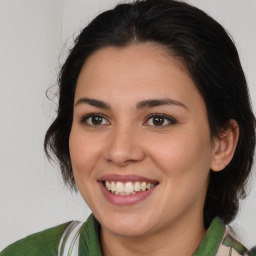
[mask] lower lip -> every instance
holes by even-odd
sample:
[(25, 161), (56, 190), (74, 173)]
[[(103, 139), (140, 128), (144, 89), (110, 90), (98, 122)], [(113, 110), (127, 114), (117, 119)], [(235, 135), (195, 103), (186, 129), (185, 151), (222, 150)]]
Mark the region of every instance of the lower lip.
[(145, 191), (136, 192), (136, 194), (130, 195), (117, 195), (112, 193), (104, 186), (103, 182), (99, 182), (101, 190), (103, 194), (108, 201), (113, 204), (122, 206), (127, 205), (132, 205), (144, 200), (149, 197), (152, 192), (154, 191), (157, 186)]

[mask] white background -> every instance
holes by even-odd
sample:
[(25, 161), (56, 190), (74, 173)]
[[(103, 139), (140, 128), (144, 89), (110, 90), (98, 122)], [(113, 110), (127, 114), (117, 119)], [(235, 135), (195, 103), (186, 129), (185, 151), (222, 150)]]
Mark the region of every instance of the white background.
[[(43, 148), (44, 135), (54, 116), (55, 107), (45, 96), (46, 89), (55, 83), (60, 64), (64, 61), (65, 45), (72, 43), (73, 38), (88, 21), (107, 8), (118, 2), (113, 0), (0, 0), (0, 158), (1, 162), (0, 173), (0, 251), (8, 244), (29, 234), (74, 219), (85, 220), (90, 212), (78, 195), (69, 193), (63, 184), (57, 168), (49, 164), (44, 155)], [(218, 20), (232, 35), (237, 45), (250, 88), (254, 109), (256, 108), (256, 0), (190, 0), (189, 2), (201, 8)], [(256, 244), (256, 192), (254, 179), (251, 183), (252, 191), (249, 197), (241, 204), (242, 208), (238, 217), (232, 224), (239, 233), (248, 247)]]

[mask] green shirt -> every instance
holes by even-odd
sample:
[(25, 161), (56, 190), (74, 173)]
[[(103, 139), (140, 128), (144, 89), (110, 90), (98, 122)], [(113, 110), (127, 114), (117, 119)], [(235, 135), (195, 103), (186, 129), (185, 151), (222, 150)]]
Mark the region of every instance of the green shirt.
[[(58, 249), (61, 237), (69, 223), (64, 224), (60, 225), (29, 236), (10, 245), (0, 253), (0, 256), (58, 256)], [(208, 229), (205, 236), (197, 250), (193, 255), (196, 256), (213, 256), (217, 255), (226, 256), (235, 256), (244, 255), (247, 251), (243, 245), (231, 237), (229, 233), (226, 231), (225, 226), (219, 218), (215, 218)], [(82, 226), (80, 230), (79, 256), (102, 256), (99, 237), (100, 225), (94, 217), (93, 215), (90, 215), (86, 222)], [(256, 255), (254, 251), (250, 251), (248, 255), (252, 256)]]

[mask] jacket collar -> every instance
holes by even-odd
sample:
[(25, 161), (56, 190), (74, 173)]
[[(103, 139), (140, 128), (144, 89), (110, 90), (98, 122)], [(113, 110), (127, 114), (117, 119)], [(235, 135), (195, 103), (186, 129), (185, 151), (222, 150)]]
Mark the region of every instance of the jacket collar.
[[(100, 244), (100, 225), (93, 215), (91, 214), (87, 220), (83, 225), (81, 229), (80, 237), (79, 250), (79, 256), (89, 255), (92, 256), (102, 256)], [(206, 233), (206, 234), (197, 250), (192, 256), (204, 256), (202, 255), (212, 256), (216, 255), (217, 252), (222, 240), (225, 230), (225, 226), (220, 219), (216, 217), (211, 223)]]

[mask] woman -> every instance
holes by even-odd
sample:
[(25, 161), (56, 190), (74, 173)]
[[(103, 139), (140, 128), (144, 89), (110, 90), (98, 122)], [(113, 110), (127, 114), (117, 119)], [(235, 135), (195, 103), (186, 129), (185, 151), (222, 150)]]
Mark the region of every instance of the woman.
[(146, 0), (118, 6), (96, 17), (79, 35), (60, 73), (59, 80), (60, 93), (58, 115), (45, 136), (45, 150), (49, 157), (51, 152), (58, 159), (64, 180), (72, 189), (78, 189), (93, 213), (82, 226), (75, 223), (68, 223), (33, 235), (9, 246), (0, 255), (62, 255), (67, 248), (79, 255), (208, 255), (246, 255), (247, 249), (231, 236), (225, 227), (236, 215), (239, 205), (239, 199), (244, 197), (245, 185), (251, 170), (255, 145), (255, 118), (252, 112), (245, 78), (235, 46), (221, 25), (201, 11), (187, 4), (170, 0)]

